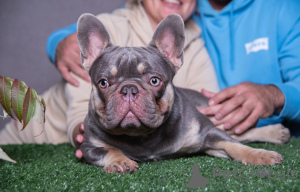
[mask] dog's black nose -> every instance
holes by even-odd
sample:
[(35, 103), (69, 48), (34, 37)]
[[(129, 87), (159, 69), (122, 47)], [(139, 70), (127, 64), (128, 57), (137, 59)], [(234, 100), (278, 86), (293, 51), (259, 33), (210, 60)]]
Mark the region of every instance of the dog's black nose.
[(132, 84), (126, 84), (128, 85), (124, 85), (121, 89), (120, 93), (124, 95), (124, 96), (128, 96), (130, 95), (134, 96), (138, 93), (139, 93), (137, 86)]

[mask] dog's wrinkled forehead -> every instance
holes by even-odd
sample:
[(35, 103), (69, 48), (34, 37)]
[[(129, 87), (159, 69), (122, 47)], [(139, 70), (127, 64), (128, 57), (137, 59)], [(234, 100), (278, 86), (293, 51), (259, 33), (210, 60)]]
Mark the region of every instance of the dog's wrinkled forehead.
[(122, 48), (113, 44), (109, 33), (101, 21), (91, 14), (83, 14), (78, 21), (78, 31), (77, 33), (81, 57), (82, 65), (90, 74), (93, 78), (96, 74), (104, 76), (105, 78), (112, 77), (125, 77), (129, 78), (140, 77), (148, 73), (160, 74), (164, 80), (171, 80), (183, 63), (183, 54), (185, 34), (184, 31), (184, 24), (182, 18), (176, 14), (172, 14), (168, 16), (159, 23), (155, 31), (149, 44), (145, 47), (124, 47)]
[(127, 79), (130, 78), (140, 78), (145, 75), (158, 75), (164, 79), (171, 79), (174, 75), (174, 70), (172, 64), (168, 63), (171, 62), (163, 56), (160, 52), (155, 49), (148, 48), (142, 47), (125, 47), (113, 46), (115, 47), (107, 48), (103, 53), (103, 54), (96, 59), (90, 71), (90, 75), (96, 79), (101, 77), (112, 78), (118, 78), (122, 77)]

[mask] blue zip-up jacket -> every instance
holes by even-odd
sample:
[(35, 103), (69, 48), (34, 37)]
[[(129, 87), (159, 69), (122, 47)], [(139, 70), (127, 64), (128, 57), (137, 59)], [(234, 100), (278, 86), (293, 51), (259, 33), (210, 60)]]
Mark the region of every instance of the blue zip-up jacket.
[(234, 0), (220, 11), (215, 11), (207, 0), (198, 0), (198, 14), (194, 14), (193, 18), (202, 29), (202, 34), (216, 71), (219, 85), (221, 89), (238, 84), (245, 81), (261, 84), (273, 84), (279, 88), (283, 93), (285, 97), (285, 104), (282, 111), (279, 115), (274, 115), (267, 119), (261, 119), (257, 126), (262, 126), (268, 124), (273, 124), (281, 122), (285, 119), (300, 122), (300, 0)]

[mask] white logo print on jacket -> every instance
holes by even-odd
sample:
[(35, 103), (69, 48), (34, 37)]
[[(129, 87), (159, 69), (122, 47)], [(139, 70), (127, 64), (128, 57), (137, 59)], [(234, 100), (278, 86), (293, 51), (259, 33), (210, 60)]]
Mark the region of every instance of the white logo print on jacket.
[(265, 38), (260, 38), (256, 39), (253, 41), (245, 44), (245, 46), (247, 54), (250, 54), (252, 52), (257, 52), (261, 50), (269, 50), (269, 38), (267, 37), (263, 37)]

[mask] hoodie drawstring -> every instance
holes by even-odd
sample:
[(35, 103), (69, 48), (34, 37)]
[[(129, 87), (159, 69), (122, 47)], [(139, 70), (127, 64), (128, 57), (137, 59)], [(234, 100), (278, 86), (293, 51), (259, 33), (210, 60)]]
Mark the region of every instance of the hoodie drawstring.
[(230, 68), (232, 71), (234, 67), (235, 57), (235, 43), (234, 36), (235, 38), (234, 22), (234, 3), (235, 1), (234, 0), (231, 2), (230, 19)]

